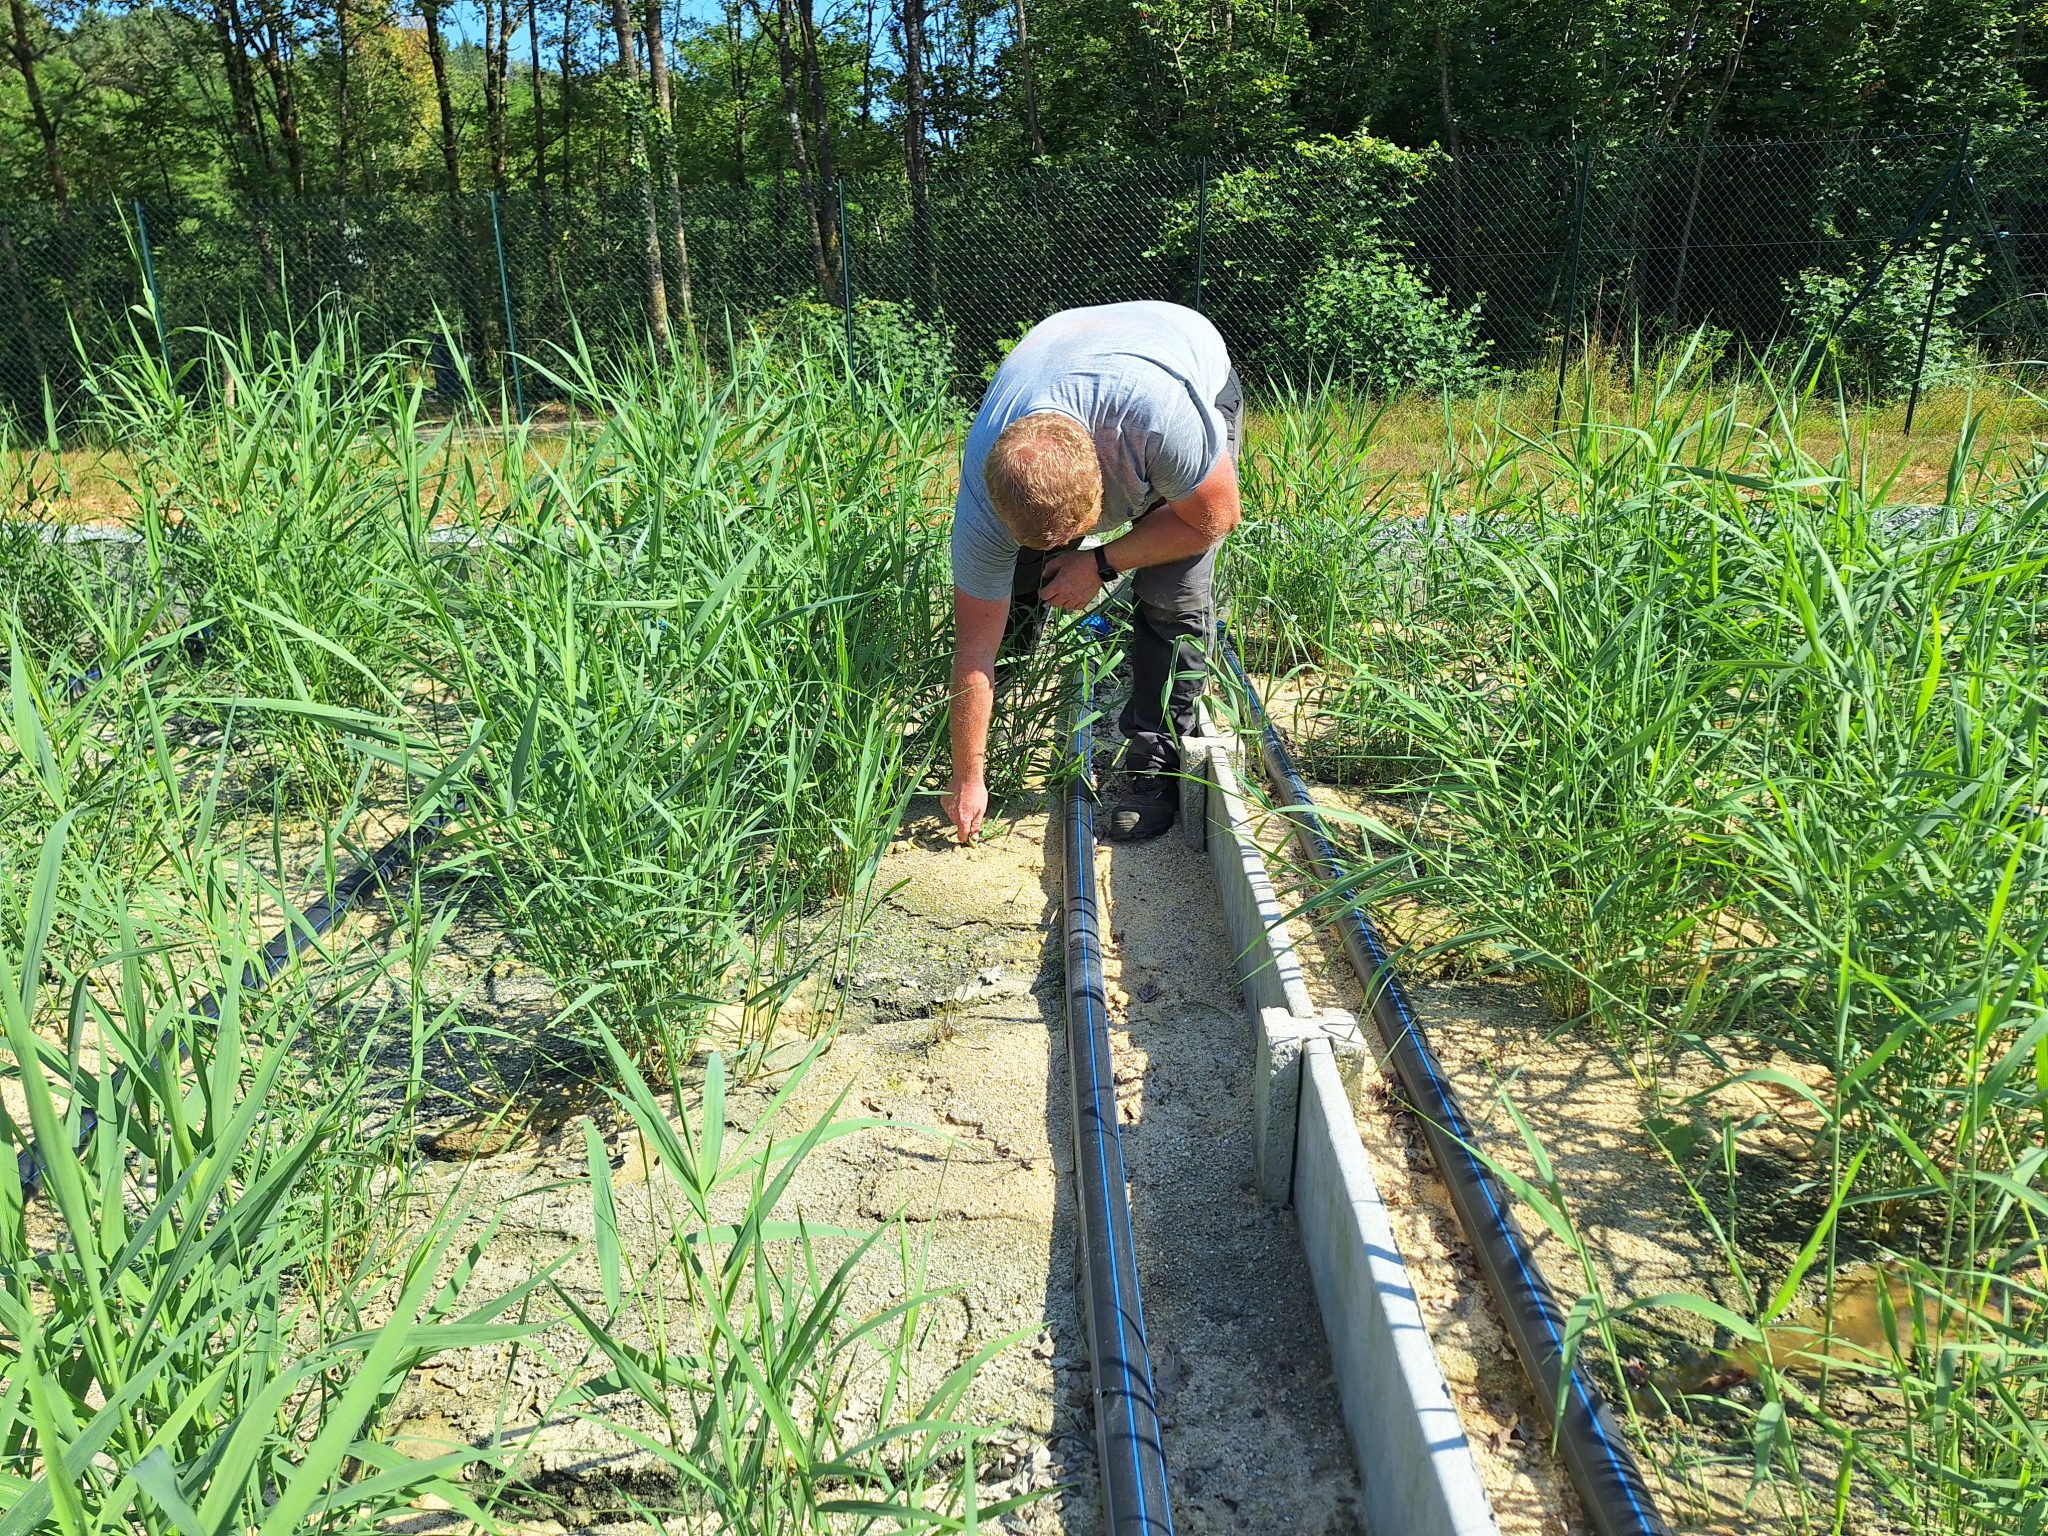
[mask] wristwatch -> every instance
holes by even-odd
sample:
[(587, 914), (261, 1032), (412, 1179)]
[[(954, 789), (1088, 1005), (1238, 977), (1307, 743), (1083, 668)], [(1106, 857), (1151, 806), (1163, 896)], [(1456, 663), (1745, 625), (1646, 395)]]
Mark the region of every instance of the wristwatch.
[(1094, 563), (1100, 580), (1105, 587), (1114, 581), (1120, 573), (1112, 566), (1107, 556), (1105, 545), (1098, 545), (1093, 548)]

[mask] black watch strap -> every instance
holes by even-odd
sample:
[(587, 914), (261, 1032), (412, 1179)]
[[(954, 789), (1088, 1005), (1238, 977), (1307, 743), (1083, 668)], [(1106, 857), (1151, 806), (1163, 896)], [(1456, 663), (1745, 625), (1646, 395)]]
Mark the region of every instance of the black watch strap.
[(1094, 563), (1100, 579), (1105, 586), (1113, 582), (1120, 573), (1110, 564), (1106, 551), (1106, 546), (1098, 545), (1093, 548)]

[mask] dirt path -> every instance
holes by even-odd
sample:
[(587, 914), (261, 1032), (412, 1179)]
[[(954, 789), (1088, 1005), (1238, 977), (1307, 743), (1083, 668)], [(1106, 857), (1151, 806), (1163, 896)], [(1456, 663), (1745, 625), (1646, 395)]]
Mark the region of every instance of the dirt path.
[[(920, 1396), (987, 1343), (1011, 1338), (980, 1372), (969, 1409), (979, 1420), (1011, 1425), (982, 1470), (982, 1497), (1038, 1496), (991, 1528), (1040, 1536), (1094, 1536), (1100, 1528), (1086, 1336), (1079, 1308), (1058, 874), (1046, 864), (1046, 812), (1015, 807), (972, 849), (952, 844), (931, 800), (921, 800), (881, 868), (870, 938), (835, 989), (843, 1012), (836, 1034), (781, 1111), (784, 1126), (804, 1127), (832, 1109), (887, 1124), (822, 1147), (804, 1162), (783, 1209), (818, 1226), (893, 1229), (846, 1294), (845, 1317), (883, 1310), (921, 1280), (941, 1297), (925, 1309), (908, 1388)], [(1292, 1213), (1264, 1208), (1250, 1181), (1250, 1041), (1207, 867), (1175, 837), (1099, 856), (1111, 946), (1105, 965), (1138, 1253), (1179, 1531), (1359, 1534), (1358, 1488)], [(407, 1444), (478, 1438), (503, 1425), (527, 1442), (528, 1503), (565, 1531), (614, 1531), (627, 1495), (659, 1508), (666, 1488), (660, 1466), (616, 1437), (549, 1411), (549, 1373), (498, 1352), (444, 1361), (406, 1391)], [(493, 1275), (508, 1281), (567, 1255), (564, 1288), (595, 1298), (590, 1206), (577, 1123), (492, 1156), (422, 1165), (411, 1191), (423, 1219), (457, 1199), (501, 1221), (488, 1253)], [(622, 1244), (635, 1256), (656, 1256), (671, 1220), (630, 1136), (613, 1124)], [(728, 1137), (755, 1125), (785, 1080), (772, 1072), (734, 1091), (727, 1106)], [(551, 1329), (542, 1342), (566, 1362), (583, 1353), (568, 1329)], [(855, 1382), (850, 1411), (872, 1412), (877, 1379)]]
[(1145, 844), (1113, 846), (1102, 854), (1099, 872), (1110, 928), (1105, 970), (1149, 1343), (1159, 1385), (1177, 1529), (1187, 1532), (1288, 1531), (1313, 1536), (1362, 1531), (1358, 1485), (1294, 1214), (1264, 1205), (1253, 1184), (1251, 1108), (1252, 1044), (1221, 912), (1204, 860), (1176, 833)]
[[(1020, 1329), (1028, 1335), (983, 1371), (979, 1405), (1019, 1427), (1011, 1486), (1055, 1487), (1014, 1529), (1088, 1536), (1099, 1528), (1085, 1332), (1078, 1308), (1058, 869), (1046, 865), (1044, 813), (1019, 816), (972, 850), (949, 845), (934, 810), (922, 802), (881, 873), (888, 911), (851, 982), (853, 1019), (803, 1097), (818, 1104), (850, 1083), (860, 1108), (953, 1137), (949, 1148), (918, 1132), (886, 1132), (803, 1193), (806, 1213), (822, 1221), (903, 1218), (927, 1232), (931, 1281), (961, 1288), (959, 1315), (946, 1324), (960, 1356), (997, 1334)], [(1107, 995), (1139, 1264), (1178, 1531), (1348, 1533), (1359, 1531), (1358, 1489), (1292, 1213), (1266, 1209), (1250, 1180), (1250, 1042), (1217, 904), (1201, 859), (1172, 837), (1099, 853), (1098, 876), (1108, 920)]]

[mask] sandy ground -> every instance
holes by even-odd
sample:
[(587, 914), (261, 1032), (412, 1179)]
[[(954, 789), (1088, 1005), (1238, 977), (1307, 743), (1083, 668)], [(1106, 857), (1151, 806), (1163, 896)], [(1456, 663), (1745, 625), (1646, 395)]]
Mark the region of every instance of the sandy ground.
[[(781, 1113), (792, 1128), (839, 1109), (887, 1125), (823, 1147), (803, 1164), (784, 1208), (815, 1224), (892, 1228), (876, 1257), (855, 1275), (845, 1316), (880, 1310), (902, 1296), (907, 1266), (943, 1297), (925, 1309), (911, 1386), (925, 1391), (985, 1343), (1015, 1336), (980, 1373), (971, 1404), (977, 1417), (1010, 1425), (982, 1475), (983, 1496), (1039, 1495), (998, 1529), (1088, 1536), (1100, 1529), (1085, 1331), (1078, 1307), (1057, 868), (1045, 868), (1045, 812), (1016, 808), (974, 849), (951, 845), (930, 801), (921, 801), (883, 866), (873, 936), (837, 987), (838, 1031)], [(1263, 1206), (1251, 1183), (1249, 1100), (1251, 1049), (1217, 907), (1201, 859), (1172, 836), (1141, 848), (1102, 851), (1099, 872), (1111, 932), (1106, 968), (1135, 1230), (1178, 1529), (1187, 1532), (1359, 1533), (1358, 1488), (1293, 1215)], [(559, 1410), (552, 1401), (567, 1363), (584, 1357), (574, 1330), (550, 1326), (538, 1342), (548, 1356), (496, 1348), (446, 1358), (417, 1374), (397, 1405), (409, 1449), (507, 1431), (526, 1444), (521, 1503), (551, 1531), (633, 1530), (626, 1503), (674, 1504), (673, 1480), (652, 1456)], [(505, 1286), (560, 1260), (564, 1289), (593, 1305), (599, 1296), (580, 1118), (513, 1142), (443, 1146), (458, 1117), (425, 1144), (470, 1155), (424, 1159), (403, 1191), (421, 1225), (453, 1209), (474, 1232), (495, 1221), (478, 1281)], [(514, 1037), (544, 1014), (544, 982), (523, 975), (499, 938), (463, 923), (436, 962), (429, 990), (467, 990), (479, 1027), (495, 1016)], [(614, 1114), (595, 1108), (619, 1163), (621, 1242), (655, 1294), (678, 1300), (662, 1254), (677, 1225), (664, 1180)], [(755, 1125), (785, 1078), (773, 1071), (731, 1095), (728, 1135)], [(643, 1432), (657, 1427), (637, 1404), (619, 1398), (606, 1410)]]

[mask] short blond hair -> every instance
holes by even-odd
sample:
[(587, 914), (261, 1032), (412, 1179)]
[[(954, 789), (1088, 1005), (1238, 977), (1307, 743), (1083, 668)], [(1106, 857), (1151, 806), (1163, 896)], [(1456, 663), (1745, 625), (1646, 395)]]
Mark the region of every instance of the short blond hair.
[(1092, 529), (1100, 519), (1103, 491), (1101, 467), (1092, 437), (1079, 421), (1057, 411), (1037, 411), (1017, 418), (1002, 431), (986, 456), (983, 475), (996, 515), (1019, 544), (1035, 548), (1053, 548), (1071, 542)]

